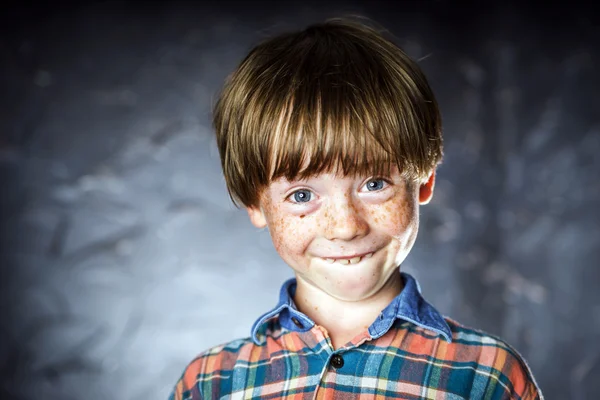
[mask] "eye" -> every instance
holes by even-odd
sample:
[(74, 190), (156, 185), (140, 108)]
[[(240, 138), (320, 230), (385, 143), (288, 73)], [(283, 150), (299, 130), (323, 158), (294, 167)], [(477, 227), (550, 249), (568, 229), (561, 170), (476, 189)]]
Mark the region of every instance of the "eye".
[(292, 203), (304, 203), (308, 202), (312, 198), (312, 194), (309, 190), (303, 189), (296, 191), (291, 194), (287, 197), (293, 199)]
[(385, 179), (381, 178), (375, 178), (367, 182), (366, 186), (369, 191), (378, 191), (383, 189), (388, 182)]

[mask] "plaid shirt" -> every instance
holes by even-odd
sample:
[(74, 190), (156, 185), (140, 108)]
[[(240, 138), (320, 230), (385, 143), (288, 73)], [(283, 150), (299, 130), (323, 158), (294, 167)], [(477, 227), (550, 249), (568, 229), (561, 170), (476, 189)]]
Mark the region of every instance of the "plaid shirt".
[(252, 329), (251, 338), (237, 340), (210, 349), (201, 354), (188, 365), (170, 396), (169, 400), (266, 398), (271, 399), (382, 399), (386, 398), (411, 399), (544, 399), (526, 362), (513, 348), (498, 338), (463, 326), (443, 316), (422, 298), (419, 284), (409, 275), (401, 272), (405, 286), (403, 291), (386, 307), (370, 327), (341, 348), (334, 350), (325, 331), (297, 309), (293, 301), (296, 281), (292, 278), (283, 285), (278, 306), (257, 320)]

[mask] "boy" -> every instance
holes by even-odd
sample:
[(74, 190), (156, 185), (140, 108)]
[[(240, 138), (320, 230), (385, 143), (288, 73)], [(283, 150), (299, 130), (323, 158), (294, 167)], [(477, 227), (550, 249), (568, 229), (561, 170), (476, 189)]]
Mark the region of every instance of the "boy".
[(465, 327), (443, 316), (421, 297), (417, 281), (399, 269), (417, 237), (420, 205), (428, 203), (433, 193), (436, 167), (442, 159), (441, 119), (436, 100), (421, 70), (406, 54), (372, 28), (350, 20), (333, 19), (298, 32), (280, 35), (254, 47), (228, 80), (215, 107), (214, 122), (224, 175), (232, 201), (243, 205), (256, 228), (268, 228), (276, 250), (296, 275), (282, 286), (278, 305), (255, 322), (249, 337), (206, 350), (187, 366), (170, 399), (245, 398), (345, 399), (350, 398), (451, 399), (536, 399), (543, 398), (524, 359), (513, 349), (499, 339)]

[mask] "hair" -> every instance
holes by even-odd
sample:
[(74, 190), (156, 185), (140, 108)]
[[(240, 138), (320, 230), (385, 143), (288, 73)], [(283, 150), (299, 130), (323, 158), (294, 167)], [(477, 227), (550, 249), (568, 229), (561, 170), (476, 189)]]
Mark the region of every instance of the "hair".
[(412, 182), (425, 181), (441, 161), (443, 152), (440, 112), (436, 100), (424, 74), (416, 63), (395, 44), (383, 36), (384, 32), (346, 18), (337, 18), (311, 25), (300, 31), (281, 34), (265, 41), (253, 48), (227, 80), (214, 108), (213, 119), (223, 172), (230, 198), (236, 206), (258, 207), (262, 190), (273, 180), (283, 177), (289, 180), (303, 179), (325, 172), (342, 172), (344, 176), (372, 174), (378, 176), (389, 174), (394, 165)]

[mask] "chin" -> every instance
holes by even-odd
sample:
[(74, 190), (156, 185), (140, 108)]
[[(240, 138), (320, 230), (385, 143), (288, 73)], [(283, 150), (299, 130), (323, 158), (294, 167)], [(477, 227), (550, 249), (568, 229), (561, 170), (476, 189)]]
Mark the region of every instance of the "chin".
[(384, 285), (379, 285), (379, 282), (368, 279), (345, 279), (343, 278), (338, 280), (338, 284), (333, 286), (327, 282), (327, 289), (324, 288), (326, 292), (330, 293), (334, 297), (344, 301), (359, 301), (369, 297), (375, 293)]

